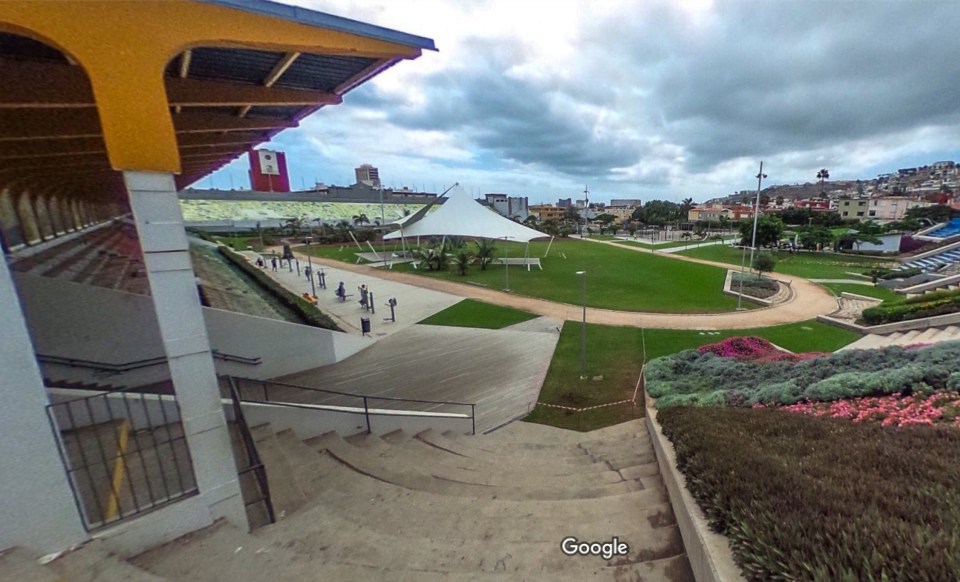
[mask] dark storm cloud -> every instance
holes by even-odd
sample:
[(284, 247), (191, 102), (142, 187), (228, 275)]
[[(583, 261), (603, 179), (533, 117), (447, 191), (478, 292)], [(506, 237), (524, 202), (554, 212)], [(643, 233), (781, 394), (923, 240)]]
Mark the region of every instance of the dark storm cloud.
[(567, 94), (556, 86), (542, 86), (533, 81), (514, 78), (508, 70), (524, 58), (524, 49), (521, 43), (488, 42), (474, 39), (471, 43), (471, 60), (459, 67), (432, 74), (421, 82), (427, 100), (414, 106), (386, 108), (388, 120), (399, 126), (412, 129), (454, 132), (478, 147), (496, 154), (504, 160), (541, 166), (573, 176), (603, 175), (613, 168), (633, 164), (641, 150), (641, 145), (617, 136), (595, 131), (595, 115), (581, 113), (576, 107), (584, 102), (579, 96)]
[(960, 78), (960, 36), (943, 25), (957, 21), (956, 3), (874, 2), (753, 2), (719, 4), (713, 8), (718, 19), (696, 23), (679, 21), (674, 13), (640, 14), (598, 24), (595, 36), (624, 39), (621, 65), (639, 77), (655, 78), (648, 106), (660, 112), (660, 132), (671, 141), (686, 146), (691, 169), (700, 171), (730, 158), (809, 150), (857, 139), (876, 137), (930, 124), (957, 124), (956, 78)]

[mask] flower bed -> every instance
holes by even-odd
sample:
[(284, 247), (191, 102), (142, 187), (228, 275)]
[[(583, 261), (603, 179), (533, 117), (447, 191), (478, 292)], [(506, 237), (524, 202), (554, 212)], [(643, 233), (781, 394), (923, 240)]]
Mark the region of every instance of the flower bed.
[(758, 403), (790, 405), (805, 401), (826, 402), (849, 398), (898, 394), (907, 395), (960, 389), (960, 342), (946, 342), (914, 349), (891, 347), (879, 350), (850, 350), (832, 354), (791, 354), (778, 350), (761, 338), (730, 338), (720, 343), (681, 352), (653, 360), (646, 365), (646, 387), (648, 394), (657, 399), (657, 408), (681, 405), (716, 406), (752, 406)]
[[(837, 401), (830, 403), (816, 403), (806, 402), (778, 407), (785, 411), (801, 414), (849, 419), (856, 423), (865, 422), (878, 422), (883, 426), (901, 427), (915, 425), (950, 425), (960, 428), (960, 393), (952, 390), (928, 395), (922, 394), (907, 396), (893, 396), (858, 398)], [(754, 407), (764, 407), (758, 404)]]
[(877, 423), (856, 423), (771, 410), (679, 407), (658, 412), (664, 433), (675, 445), (678, 467), (687, 476), (687, 487), (704, 512), (712, 527), (729, 538), (734, 555), (747, 580), (868, 580), (927, 581), (960, 579), (960, 462), (960, 430), (912, 425), (894, 431)]

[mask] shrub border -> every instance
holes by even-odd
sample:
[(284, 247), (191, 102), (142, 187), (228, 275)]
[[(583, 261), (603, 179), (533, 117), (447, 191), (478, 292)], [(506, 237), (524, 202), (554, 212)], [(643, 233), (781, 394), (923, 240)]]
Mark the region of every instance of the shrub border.
[(663, 435), (662, 428), (657, 420), (657, 410), (653, 407), (654, 400), (645, 394), (645, 412), (647, 428), (651, 438), (660, 471), (661, 477), (666, 487), (684, 545), (696, 582), (746, 582), (735, 562), (728, 538), (711, 530), (704, 514), (686, 487), (686, 478), (676, 467), (676, 454), (672, 443)]
[(331, 317), (321, 311), (317, 307), (285, 288), (264, 272), (250, 263), (246, 258), (224, 245), (219, 245), (218, 250), (220, 254), (247, 274), (262, 287), (303, 318), (307, 325), (340, 332), (344, 331), (334, 322)]

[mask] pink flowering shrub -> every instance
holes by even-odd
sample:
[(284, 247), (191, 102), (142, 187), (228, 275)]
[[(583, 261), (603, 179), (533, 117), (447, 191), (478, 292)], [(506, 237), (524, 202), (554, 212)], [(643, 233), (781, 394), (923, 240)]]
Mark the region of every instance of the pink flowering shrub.
[(829, 354), (816, 352), (800, 354), (793, 354), (780, 349), (764, 338), (754, 337), (731, 337), (717, 343), (702, 346), (696, 351), (700, 354), (712, 353), (720, 357), (737, 359), (743, 361), (752, 361), (764, 363), (769, 362), (796, 362), (820, 357)]
[[(915, 425), (951, 425), (960, 428), (960, 393), (953, 390), (931, 394), (915, 394), (910, 396), (892, 395), (887, 396), (855, 398), (825, 403), (811, 402), (807, 401), (791, 405), (773, 405), (772, 407), (799, 414), (849, 419), (856, 423), (865, 422), (878, 422), (883, 426), (892, 426), (901, 427)], [(753, 408), (765, 408), (763, 404), (756, 404)]]

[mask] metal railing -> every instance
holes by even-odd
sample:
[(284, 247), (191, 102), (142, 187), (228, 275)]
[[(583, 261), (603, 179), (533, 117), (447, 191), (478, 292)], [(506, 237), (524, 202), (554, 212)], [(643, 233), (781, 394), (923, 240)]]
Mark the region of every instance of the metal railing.
[[(70, 367), (90, 369), (96, 372), (107, 374), (117, 374), (159, 365), (165, 365), (167, 361), (167, 356), (159, 356), (126, 362), (116, 363), (104, 362), (79, 358), (73, 358), (42, 354), (37, 354), (37, 361), (43, 363), (61, 365)], [(263, 360), (259, 357), (248, 357), (225, 353), (212, 349), (212, 355), (214, 359), (248, 365), (260, 365)]]
[(89, 531), (128, 519), (194, 494), (198, 491), (189, 450), (180, 418), (180, 413), (175, 396), (150, 394), (122, 389), (48, 404), (46, 408), (73, 494), (85, 528)]
[(228, 378), (228, 389), (232, 403), (234, 415), (235, 425), (239, 433), (246, 457), (246, 467), (238, 470), (238, 475), (241, 479), (246, 474), (252, 473), (259, 491), (259, 495), (253, 499), (244, 500), (246, 507), (259, 503), (263, 503), (268, 523), (275, 523), (275, 516), (265, 467), (256, 448), (256, 444), (244, 415), (238, 390), (234, 378)]
[(362, 395), (278, 382), (227, 376), (230, 384), (236, 388), (240, 401), (292, 407), (313, 408), (323, 407), (343, 413), (363, 415), (365, 420), (367, 432), (372, 432), (371, 416), (423, 416), (427, 415), (470, 418), (472, 434), (476, 434), (476, 404), (472, 403)]

